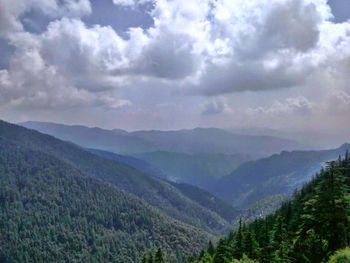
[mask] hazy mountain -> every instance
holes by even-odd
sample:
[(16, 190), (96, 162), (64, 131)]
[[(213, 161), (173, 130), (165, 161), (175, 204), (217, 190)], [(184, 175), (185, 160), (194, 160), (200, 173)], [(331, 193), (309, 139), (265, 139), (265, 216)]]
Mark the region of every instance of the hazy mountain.
[(191, 130), (165, 131), (140, 131), (132, 132), (132, 135), (136, 137), (153, 143), (159, 147), (159, 148), (173, 152), (180, 152), (193, 154), (204, 153), (218, 153), (233, 154), (237, 153), (244, 154), (250, 154), (255, 156), (272, 154), (282, 150), (295, 149), (301, 146), (290, 140), (267, 136), (255, 136), (238, 134), (215, 128), (196, 128)]
[(177, 182), (184, 182), (199, 186), (204, 187), (221, 177), (228, 174), (233, 170), (239, 166), (239, 165), (252, 159), (250, 156), (241, 154), (190, 154), (170, 152), (160, 151), (155, 152), (151, 152), (134, 155), (136, 158), (141, 159), (160, 170), (166, 177), (169, 180)]
[(350, 144), (345, 144), (338, 148), (330, 150), (312, 151), (292, 151), (290, 152), (284, 151), (279, 154), (275, 154), (269, 157), (245, 163), (240, 166), (230, 174), (218, 180), (217, 184), (210, 190), (231, 204), (246, 207), (253, 204), (259, 200), (271, 195), (284, 194), (291, 194), (294, 190), (310, 180), (316, 171), (318, 171), (325, 162), (336, 158), (345, 153), (346, 149), (350, 149)]
[(121, 163), (123, 163), (133, 167), (139, 170), (148, 175), (157, 177), (167, 179), (168, 176), (162, 171), (157, 167), (152, 165), (149, 163), (141, 159), (130, 156), (118, 154), (106, 151), (94, 149), (87, 149), (91, 152), (95, 154), (99, 155), (108, 159), (111, 159)]
[[(172, 219), (133, 195), (117, 188), (111, 184), (98, 179), (89, 172), (85, 173), (72, 162), (64, 156), (60, 157), (59, 153), (68, 153), (81, 154), (83, 150), (41, 134), (0, 122), (0, 258), (0, 262), (123, 262), (130, 263), (137, 262), (146, 250), (153, 249), (160, 247), (166, 251), (170, 258), (177, 262), (183, 261), (188, 255), (198, 252), (205, 244), (210, 236), (206, 232), (177, 220)], [(184, 208), (189, 210), (196, 209), (192, 205)], [(184, 201), (177, 201), (181, 207)], [(164, 186), (163, 191), (167, 192)]]
[(172, 185), (162, 180), (147, 175), (132, 167), (122, 163), (96, 155), (82, 148), (71, 143), (61, 141), (51, 136), (47, 135), (15, 125), (2, 122), (0, 124), (0, 132), (1, 136), (16, 143), (53, 156), (72, 165), (88, 176), (102, 180), (111, 184), (125, 191), (133, 194), (141, 198), (167, 215), (191, 225), (204, 229), (209, 232), (217, 233), (227, 230), (229, 223), (216, 213), (211, 211), (194, 201), (184, 195)]
[(345, 141), (350, 141), (350, 135), (348, 130), (327, 131), (313, 130), (300, 130), (280, 129), (276, 129), (256, 127), (244, 127), (240, 128), (229, 129), (229, 131), (236, 133), (257, 136), (267, 136), (265, 135), (276, 137), (288, 139), (299, 142), (307, 148), (304, 149), (313, 150), (321, 150), (333, 148), (341, 144)]
[(159, 151), (180, 152), (190, 154), (206, 153), (207, 154), (219, 153), (232, 154), (238, 153), (256, 156), (264, 156), (279, 152), (283, 150), (290, 150), (299, 149), (301, 146), (293, 141), (269, 136), (257, 136), (237, 134), (223, 130), (214, 128), (198, 128), (190, 130), (166, 131), (144, 131), (128, 132), (121, 130), (106, 130), (98, 128), (90, 128), (82, 126), (71, 126), (59, 124), (36, 122), (25, 122), (20, 125), (34, 129), (44, 133), (49, 134), (61, 139), (70, 141), (85, 147), (104, 150), (122, 154), (133, 154), (146, 152)]
[[(226, 237), (220, 240), (215, 247), (210, 243), (207, 250), (200, 253), (199, 257), (188, 262), (199, 263), (266, 262), (270, 263), (287, 262), (299, 263), (314, 262), (349, 262), (350, 245), (349, 234), (349, 215), (350, 209), (349, 205), (350, 185), (350, 157), (346, 155), (341, 160), (333, 161), (312, 180), (293, 196), (291, 200), (287, 201), (274, 213), (264, 218), (248, 222), (240, 221), (237, 228)], [(329, 258), (334, 252), (343, 248), (330, 261)]]
[(126, 131), (112, 131), (99, 128), (90, 128), (88, 127), (76, 125), (72, 126), (52, 123), (38, 122), (27, 122), (19, 124), (27, 128), (34, 129), (43, 133), (51, 135), (63, 140), (70, 141), (87, 148), (98, 149), (115, 152), (116, 153), (134, 153), (156, 150), (152, 143), (149, 143), (142, 139), (130, 136)]

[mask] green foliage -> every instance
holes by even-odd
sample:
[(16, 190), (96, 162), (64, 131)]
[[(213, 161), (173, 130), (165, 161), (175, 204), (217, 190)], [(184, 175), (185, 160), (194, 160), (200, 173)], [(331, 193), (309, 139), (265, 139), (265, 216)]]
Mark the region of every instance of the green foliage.
[[(181, 262), (189, 255), (198, 252), (208, 241), (208, 236), (205, 232), (164, 215), (139, 198), (120, 189), (111, 184), (113, 177), (104, 181), (92, 176), (94, 165), (99, 160), (110, 167), (101, 167), (100, 174), (108, 175), (107, 171), (118, 166), (94, 157), (78, 147), (54, 139), (22, 128), (18, 130), (15, 125), (9, 127), (0, 123), (0, 262), (111, 262), (130, 263), (139, 261), (145, 251), (160, 247), (165, 251), (171, 260)], [(142, 179), (125, 168), (127, 176)], [(84, 156), (89, 162), (81, 160)]]
[(144, 254), (143, 258), (142, 259), (141, 263), (167, 263), (168, 261), (166, 260), (162, 250), (159, 247), (156, 252), (150, 251)]
[(328, 262), (329, 263), (346, 263), (350, 262), (350, 248), (348, 247), (344, 249), (342, 249), (340, 250), (335, 252), (335, 254), (331, 256)]
[[(250, 262), (248, 258), (263, 263), (318, 263), (327, 261), (332, 253), (349, 245), (350, 239), (349, 208), (350, 184), (350, 161), (347, 153), (343, 160), (329, 162), (326, 168), (309, 183), (296, 193), (293, 199), (284, 203), (281, 208), (273, 214), (263, 219), (257, 219), (246, 226), (241, 220), (237, 229), (227, 237), (220, 240), (216, 248), (203, 253), (213, 255), (213, 261), (205, 261), (200, 257), (193, 262), (229, 263), (234, 262)], [(334, 261), (350, 256), (349, 248), (339, 252), (331, 258), (332, 262), (350, 262), (350, 261)]]
[(244, 254), (242, 258), (239, 260), (235, 259), (234, 258), (233, 263), (256, 263), (258, 262), (249, 258)]

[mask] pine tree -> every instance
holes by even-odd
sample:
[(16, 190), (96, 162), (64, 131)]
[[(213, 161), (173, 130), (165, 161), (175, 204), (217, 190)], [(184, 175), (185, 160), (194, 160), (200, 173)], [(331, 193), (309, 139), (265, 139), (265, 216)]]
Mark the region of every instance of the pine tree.
[(243, 249), (244, 253), (245, 254), (250, 258), (256, 258), (257, 256), (257, 243), (251, 229), (247, 228), (244, 232), (242, 244)]
[(213, 263), (226, 263), (230, 262), (232, 258), (231, 253), (231, 249), (228, 245), (224, 239), (223, 239), (221, 240), (220, 240), (216, 249), (216, 252), (213, 259)]
[(154, 262), (157, 263), (163, 263), (164, 261), (163, 253), (162, 252), (160, 248), (159, 248), (156, 253), (155, 255)]
[(144, 254), (142, 259), (141, 262), (142, 263), (149, 263), (149, 259), (147, 255), (148, 254)]
[(211, 241), (209, 241), (208, 246), (207, 252), (212, 256), (214, 255), (215, 251), (215, 249)]
[(237, 259), (239, 259), (242, 257), (243, 253), (243, 229), (242, 220), (240, 217), (239, 222), (239, 227), (233, 239), (234, 241), (233, 247), (234, 245), (233, 252), (233, 257)]

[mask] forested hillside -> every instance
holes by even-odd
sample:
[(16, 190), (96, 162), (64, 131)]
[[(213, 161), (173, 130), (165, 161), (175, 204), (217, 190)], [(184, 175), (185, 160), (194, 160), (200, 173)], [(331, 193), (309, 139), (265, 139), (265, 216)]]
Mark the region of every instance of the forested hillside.
[[(324, 262), (337, 250), (344, 248), (350, 244), (350, 228), (349, 219), (350, 209), (349, 205), (350, 197), (350, 157), (346, 151), (345, 159), (329, 162), (326, 169), (322, 170), (313, 180), (296, 193), (291, 201), (285, 202), (279, 210), (263, 219), (258, 219), (250, 223), (240, 222), (238, 229), (230, 233), (228, 237), (221, 239), (215, 248), (210, 244), (207, 250), (202, 252), (198, 258), (191, 261), (198, 263), (228, 263), (243, 258), (241, 262), (250, 262), (247, 257), (261, 263), (288, 262), (302, 263), (311, 262), (317, 263)], [(340, 263), (349, 261), (336, 261)]]
[(17, 144), (29, 147), (32, 149), (52, 155), (57, 158), (72, 165), (87, 175), (104, 181), (112, 184), (120, 189), (138, 196), (149, 204), (161, 210), (166, 215), (214, 234), (222, 233), (228, 229), (229, 223), (224, 219), (214, 212), (184, 195), (172, 185), (165, 181), (146, 175), (142, 172), (132, 167), (122, 163), (96, 155), (80, 147), (68, 142), (64, 142), (48, 135), (42, 134), (36, 131), (27, 129), (20, 126), (14, 125), (4, 122), (0, 122), (0, 136), (10, 140), (16, 141)]
[(207, 239), (209, 235), (200, 230), (165, 216), (139, 199), (106, 183), (88, 176), (72, 166), (50, 155), (16, 143), (0, 136), (0, 262), (109, 262), (130, 263), (138, 261), (145, 250), (161, 247), (166, 250), (174, 261), (182, 261), (186, 255), (199, 250)]

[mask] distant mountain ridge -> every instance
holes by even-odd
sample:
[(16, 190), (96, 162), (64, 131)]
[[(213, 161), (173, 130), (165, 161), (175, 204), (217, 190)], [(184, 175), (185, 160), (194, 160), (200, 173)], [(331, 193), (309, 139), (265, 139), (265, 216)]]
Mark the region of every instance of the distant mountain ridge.
[(209, 154), (213, 153), (236, 154), (234, 153), (247, 154), (257, 156), (265, 156), (285, 150), (291, 150), (300, 149), (302, 146), (297, 143), (290, 140), (267, 136), (257, 136), (237, 134), (215, 128), (197, 128), (190, 130), (166, 131), (141, 131), (129, 132), (121, 130), (106, 130), (98, 128), (90, 128), (82, 126), (71, 126), (60, 124), (40, 122), (25, 122), (19, 124), (25, 127), (37, 130), (44, 133), (49, 134), (61, 139), (71, 141), (87, 148), (91, 148), (109, 151), (121, 154), (134, 154), (146, 152), (161, 151), (180, 152), (190, 154), (196, 154), (205, 153)]
[(284, 151), (279, 154), (275, 154), (269, 157), (247, 162), (241, 165), (230, 174), (219, 179), (210, 191), (229, 203), (236, 206), (248, 207), (256, 202), (269, 196), (281, 194), (290, 195), (296, 188), (300, 188), (304, 184), (311, 180), (312, 176), (317, 172), (326, 161), (337, 159), (339, 155), (343, 155), (350, 147), (350, 143), (346, 143), (336, 149), (315, 151)]

